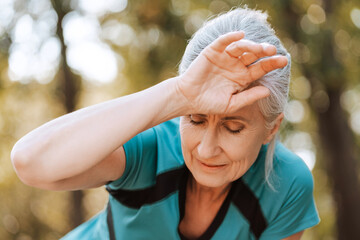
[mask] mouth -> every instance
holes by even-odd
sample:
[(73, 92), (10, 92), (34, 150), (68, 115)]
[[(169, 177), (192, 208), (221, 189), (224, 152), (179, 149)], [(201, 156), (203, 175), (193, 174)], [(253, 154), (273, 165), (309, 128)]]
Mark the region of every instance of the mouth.
[(220, 169), (226, 166), (226, 164), (209, 164), (199, 161), (199, 162), (201, 165), (202, 166), (208, 169), (214, 169), (212, 170)]

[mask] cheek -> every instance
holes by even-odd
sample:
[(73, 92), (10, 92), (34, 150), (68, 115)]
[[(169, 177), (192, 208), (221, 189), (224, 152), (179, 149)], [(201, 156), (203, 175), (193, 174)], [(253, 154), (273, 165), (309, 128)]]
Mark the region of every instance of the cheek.
[(191, 140), (194, 136), (194, 130), (191, 124), (189, 123), (184, 123), (182, 122), (180, 126), (180, 131), (181, 141), (183, 145), (191, 145)]
[(235, 162), (244, 160), (248, 161), (253, 159), (257, 157), (258, 153), (258, 151), (262, 145), (260, 141), (258, 142), (247, 141), (243, 141), (242, 144), (236, 145), (239, 147), (233, 148), (234, 149), (228, 151), (229, 157), (229, 158), (234, 160)]
[(223, 145), (224, 152), (226, 152), (229, 158), (235, 162), (240, 161), (245, 158), (251, 158), (255, 156), (256, 158), (257, 154), (257, 150), (261, 147), (263, 139), (263, 136), (259, 136), (261, 135), (253, 132), (248, 132), (234, 137), (224, 137), (222, 147)]
[(198, 129), (191, 124), (183, 121), (181, 121), (180, 127), (181, 145), (185, 162), (188, 160), (189, 160), (189, 156), (192, 150), (196, 147), (199, 136), (200, 133), (199, 133)]
[(228, 146), (225, 151), (227, 156), (231, 161), (231, 169), (232, 173), (231, 176), (235, 180), (245, 174), (248, 169), (252, 166), (256, 159), (262, 145), (262, 137), (258, 136), (255, 133), (254, 135), (250, 134), (251, 135), (244, 135), (236, 140), (233, 140), (232, 143), (228, 143), (227, 146)]

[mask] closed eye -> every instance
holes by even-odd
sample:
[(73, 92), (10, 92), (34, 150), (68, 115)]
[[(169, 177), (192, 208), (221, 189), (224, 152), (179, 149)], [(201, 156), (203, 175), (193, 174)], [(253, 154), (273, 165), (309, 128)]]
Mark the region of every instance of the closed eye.
[(224, 122), (223, 125), (226, 130), (231, 133), (234, 134), (240, 133), (244, 128), (244, 125), (236, 122)]
[(243, 128), (237, 129), (238, 130), (233, 130), (227, 127), (224, 128), (228, 129), (226, 130), (232, 134), (235, 134), (240, 133)]
[(200, 125), (204, 123), (204, 121), (195, 121), (191, 119), (190, 118), (190, 123), (196, 125)]
[(193, 115), (189, 115), (189, 119), (191, 124), (196, 125), (200, 125), (205, 123), (205, 120), (203, 118), (194, 116)]

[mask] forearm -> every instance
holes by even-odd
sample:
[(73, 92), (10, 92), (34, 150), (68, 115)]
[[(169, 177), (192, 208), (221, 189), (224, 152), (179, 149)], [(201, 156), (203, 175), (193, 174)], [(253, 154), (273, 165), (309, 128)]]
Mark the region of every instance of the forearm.
[(43, 125), (28, 134), (18, 141), (12, 150), (12, 160), (20, 177), (46, 179), (46, 181), (56, 181), (77, 175), (96, 165), (103, 159), (138, 133), (165, 121), (181, 115), (185, 108), (184, 102), (177, 92), (175, 84), (176, 78), (161, 83), (143, 91), (130, 95), (85, 108), (58, 118)]

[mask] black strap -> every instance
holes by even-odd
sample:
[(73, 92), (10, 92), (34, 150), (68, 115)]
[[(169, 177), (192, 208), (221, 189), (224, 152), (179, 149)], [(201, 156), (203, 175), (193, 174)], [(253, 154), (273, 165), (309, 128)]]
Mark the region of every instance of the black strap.
[(115, 235), (113, 221), (112, 213), (111, 209), (111, 205), (109, 201), (107, 207), (107, 222), (109, 235), (109, 239), (112, 240), (116, 240)]
[(161, 200), (168, 196), (170, 194), (178, 190), (179, 188), (181, 177), (183, 175), (186, 168), (182, 167), (171, 171), (166, 172), (157, 176), (155, 185), (151, 187), (139, 190), (125, 190), (121, 189), (117, 190), (112, 190), (108, 185), (106, 188), (109, 193), (122, 204), (128, 207), (138, 209), (145, 204), (151, 204)]
[(250, 225), (251, 230), (254, 234), (257, 239), (258, 239), (267, 227), (267, 222), (262, 212), (261, 206), (257, 198), (251, 190), (242, 180), (243, 179), (238, 179), (235, 183), (235, 187), (234, 191), (233, 202), (235, 205), (248, 221)]

